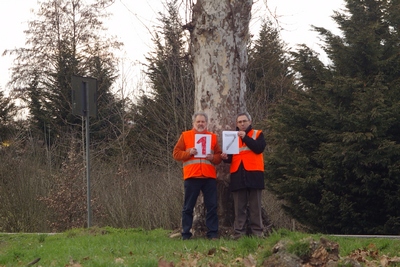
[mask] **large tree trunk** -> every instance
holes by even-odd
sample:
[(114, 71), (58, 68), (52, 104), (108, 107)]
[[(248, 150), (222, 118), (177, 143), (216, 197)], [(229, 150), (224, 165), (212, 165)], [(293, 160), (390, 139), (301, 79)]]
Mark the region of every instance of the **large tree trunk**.
[[(209, 130), (218, 134), (220, 143), (222, 140), (222, 130), (235, 130), (234, 120), (237, 113), (246, 110), (244, 95), (246, 90), (245, 75), (248, 61), (247, 48), (249, 37), (249, 23), (251, 16), (252, 0), (198, 0), (193, 7), (192, 22), (188, 27), (191, 32), (191, 45), (190, 50), (193, 62), (195, 82), (195, 111), (205, 111), (209, 116)], [(225, 226), (231, 227), (234, 219), (233, 206), (227, 186), (229, 182), (229, 165), (222, 163), (218, 166), (219, 219), (222, 232)], [(204, 227), (204, 210), (201, 204), (197, 204), (195, 210), (194, 231), (203, 230), (198, 227)]]

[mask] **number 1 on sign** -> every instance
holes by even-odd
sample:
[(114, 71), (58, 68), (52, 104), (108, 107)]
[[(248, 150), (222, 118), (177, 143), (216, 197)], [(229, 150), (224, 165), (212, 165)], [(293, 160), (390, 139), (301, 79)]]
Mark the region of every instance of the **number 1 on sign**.
[(195, 143), (194, 145), (197, 151), (197, 155), (194, 156), (200, 158), (205, 158), (207, 154), (210, 154), (211, 152), (211, 135), (207, 134), (195, 134)]
[(206, 137), (201, 137), (196, 143), (201, 145), (201, 154), (206, 154)]

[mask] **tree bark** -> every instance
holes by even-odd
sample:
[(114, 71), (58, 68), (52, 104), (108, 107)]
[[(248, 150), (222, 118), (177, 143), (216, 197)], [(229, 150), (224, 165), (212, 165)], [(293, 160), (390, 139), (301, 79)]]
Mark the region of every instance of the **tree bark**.
[[(235, 117), (239, 112), (246, 111), (244, 94), (246, 90), (245, 76), (248, 61), (247, 46), (249, 39), (249, 24), (251, 17), (252, 0), (197, 0), (193, 7), (192, 20), (190, 27), (191, 39), (190, 53), (193, 63), (195, 86), (195, 111), (205, 111), (209, 117), (208, 129), (218, 134), (220, 143), (222, 142), (222, 130), (235, 130)], [(222, 163), (217, 167), (218, 175), (218, 186), (219, 204), (218, 211), (221, 230), (224, 226), (231, 227), (234, 219), (233, 204), (228, 188), (229, 180), (229, 165)], [(203, 205), (197, 204), (195, 210), (195, 220), (193, 230), (195, 231), (204, 226), (200, 219), (205, 217)]]

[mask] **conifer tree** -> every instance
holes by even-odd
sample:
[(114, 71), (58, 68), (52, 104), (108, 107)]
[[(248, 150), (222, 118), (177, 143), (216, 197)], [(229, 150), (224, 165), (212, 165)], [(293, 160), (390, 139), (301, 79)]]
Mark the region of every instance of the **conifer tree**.
[(147, 56), (147, 69), (146, 73), (149, 79), (151, 90), (150, 94), (144, 94), (140, 99), (135, 111), (134, 120), (134, 128), (132, 140), (141, 140), (135, 143), (135, 149), (141, 160), (164, 168), (171, 165), (172, 160), (172, 150), (182, 130), (188, 129), (192, 128), (191, 119), (194, 107), (194, 86), (192, 70), (185, 47), (185, 37), (179, 16), (177, 0), (174, 0), (166, 3), (167, 7), (167, 15), (161, 14), (160, 22), (162, 23), (160, 30), (156, 32), (154, 38), (155, 50)]
[[(102, 20), (107, 17), (106, 7), (111, 4), (113, 0), (95, 0), (90, 5), (80, 0), (47, 0), (38, 2), (39, 7), (36, 13), (36, 18), (28, 23), (29, 27), (25, 32), (26, 36), (26, 47), (10, 50), (5, 52), (16, 56), (12, 70), (12, 78), (10, 83), (14, 90), (15, 95), (25, 102), (30, 112), (29, 117), (33, 131), (37, 130), (40, 133), (44, 127), (51, 126), (53, 137), (76, 130), (79, 134), (82, 118), (72, 115), (71, 92), (71, 75), (89, 76), (101, 80), (108, 79), (107, 87), (102, 86), (101, 90), (110, 92), (112, 83), (116, 75), (115, 60), (112, 53), (113, 49), (118, 49), (121, 44), (112, 39), (101, 36), (105, 29)], [(95, 71), (99, 66), (101, 64), (100, 68), (108, 71), (103, 73)], [(113, 97), (108, 92), (107, 97)], [(105, 98), (99, 98), (100, 103)]]
[(2, 143), (9, 140), (7, 140), (10, 136), (12, 131), (13, 125), (13, 117), (16, 113), (16, 109), (15, 105), (11, 100), (9, 97), (4, 96), (4, 92), (0, 91), (0, 148), (2, 144)]
[(346, 9), (332, 16), (342, 32), (339, 36), (324, 28), (314, 27), (324, 42), (324, 49), (330, 60), (330, 65), (325, 65), (319, 60), (317, 54), (306, 46), (302, 46), (294, 54), (294, 68), (299, 74), (299, 88), (291, 91), (289, 96), (277, 106), (271, 121), (268, 136), (269, 144), (273, 151), (266, 160), (266, 164), (268, 185), (285, 201), (285, 209), (297, 219), (314, 230), (327, 233), (360, 234), (400, 234), (400, 228), (400, 176), (400, 147), (399, 143), (400, 115), (400, 67), (399, 63), (400, 56), (398, 22), (400, 11), (399, 1), (355, 0), (346, 0)]
[(247, 89), (245, 97), (248, 110), (252, 117), (253, 121), (258, 123), (267, 118), (269, 107), (288, 91), (293, 84), (293, 74), (290, 70), (286, 47), (284, 42), (280, 38), (279, 30), (273, 26), (271, 21), (268, 20), (263, 22), (257, 39), (250, 46), (248, 50), (249, 56), (247, 71)]

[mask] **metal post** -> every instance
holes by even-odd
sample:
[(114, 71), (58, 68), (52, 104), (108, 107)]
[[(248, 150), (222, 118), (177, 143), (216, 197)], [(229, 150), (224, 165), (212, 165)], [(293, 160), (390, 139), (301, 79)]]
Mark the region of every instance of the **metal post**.
[(86, 165), (87, 187), (87, 227), (90, 228), (91, 226), (91, 196), (90, 191), (91, 193), (90, 186), (90, 151), (89, 146), (90, 142), (89, 133), (89, 102), (89, 91), (88, 84), (87, 82), (83, 82), (85, 98), (85, 117), (86, 139)]

